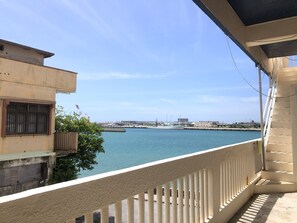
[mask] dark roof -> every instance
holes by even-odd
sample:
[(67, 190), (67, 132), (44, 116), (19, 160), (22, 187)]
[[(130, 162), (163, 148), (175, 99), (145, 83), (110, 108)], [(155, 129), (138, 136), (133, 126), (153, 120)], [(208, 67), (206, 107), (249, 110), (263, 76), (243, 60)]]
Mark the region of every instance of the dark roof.
[(44, 58), (48, 58), (54, 55), (54, 53), (49, 52), (41, 50), (27, 46), (23, 45), (13, 42), (8, 41), (6, 40), (0, 39), (0, 44), (5, 44), (14, 46), (27, 50), (35, 51), (36, 53), (41, 54)]
[[(249, 57), (256, 62), (259, 62), (259, 57), (258, 60), (252, 52), (255, 52), (257, 47), (263, 51), (266, 54), (267, 58), (291, 56), (292, 55), (297, 55), (297, 34), (296, 30), (297, 8), (297, 0), (192, 0), (230, 37)], [(248, 46), (242, 39), (237, 39), (236, 34), (238, 37), (237, 23), (231, 24), (233, 20), (240, 21), (247, 28), (255, 26), (267, 27), (267, 24), (280, 24), (280, 21), (287, 21), (291, 20), (290, 26), (288, 25), (281, 27), (275, 28), (276, 31), (282, 35), (278, 36), (273, 35), (270, 40), (268, 35), (264, 40), (259, 39), (259, 42), (255, 37), (254, 41), (258, 44)], [(229, 18), (227, 19), (222, 19), (222, 13)], [(245, 30), (241, 30), (242, 35), (246, 35)], [(270, 33), (273, 33), (273, 29), (269, 29)], [(224, 6), (220, 8), (218, 12), (218, 6)], [(255, 33), (252, 34), (256, 37)]]
[(291, 40), (293, 41), (288, 41), (276, 43), (263, 45), (261, 47), (262, 49), (266, 54), (269, 58), (280, 57), (294, 55), (296, 55), (297, 45), (297, 40)]
[(229, 3), (239, 17), (246, 26), (251, 25), (267, 22), (275, 20), (282, 19), (294, 16), (297, 16), (297, 4), (296, 0), (228, 0)]
[[(297, 16), (297, 0), (228, 0), (229, 3), (241, 20), (246, 26), (269, 22), (290, 17)], [(292, 41), (287, 41), (283, 42), (264, 45), (261, 46), (262, 49), (266, 54), (269, 58), (286, 56), (293, 55), (297, 54), (297, 44), (296, 40)]]

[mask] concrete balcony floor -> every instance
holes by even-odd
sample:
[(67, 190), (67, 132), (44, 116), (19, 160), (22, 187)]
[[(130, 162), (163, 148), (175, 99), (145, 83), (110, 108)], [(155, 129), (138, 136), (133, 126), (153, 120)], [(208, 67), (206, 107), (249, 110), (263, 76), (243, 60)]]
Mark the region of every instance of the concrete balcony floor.
[(274, 223), (288, 223), (297, 221), (297, 207), (296, 203), (297, 199), (297, 193), (277, 193), (273, 194), (262, 194), (254, 195), (237, 213), (228, 223), (261, 223), (265, 222)]

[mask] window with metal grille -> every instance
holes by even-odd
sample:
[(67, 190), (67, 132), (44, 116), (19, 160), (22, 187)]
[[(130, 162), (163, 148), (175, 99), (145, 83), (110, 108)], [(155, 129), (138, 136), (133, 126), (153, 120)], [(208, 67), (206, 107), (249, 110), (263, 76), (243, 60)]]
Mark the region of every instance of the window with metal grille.
[(37, 104), (23, 103), (10, 102), (7, 107), (6, 126), (6, 135), (25, 134), (48, 134), (49, 128), (50, 105)]

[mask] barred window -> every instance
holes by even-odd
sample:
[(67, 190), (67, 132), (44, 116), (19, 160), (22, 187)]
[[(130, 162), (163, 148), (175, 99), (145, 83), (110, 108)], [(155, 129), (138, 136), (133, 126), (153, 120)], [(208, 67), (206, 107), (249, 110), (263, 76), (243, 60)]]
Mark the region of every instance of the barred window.
[(23, 103), (10, 102), (7, 107), (6, 126), (6, 135), (25, 134), (48, 134), (49, 128), (50, 105), (35, 104)]

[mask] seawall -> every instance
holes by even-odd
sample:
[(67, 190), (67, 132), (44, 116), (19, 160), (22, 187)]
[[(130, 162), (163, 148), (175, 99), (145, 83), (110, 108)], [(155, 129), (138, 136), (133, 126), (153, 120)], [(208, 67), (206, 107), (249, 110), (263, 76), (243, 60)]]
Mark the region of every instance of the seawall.
[(217, 130), (222, 131), (261, 131), (261, 129), (257, 128), (222, 128), (224, 127), (220, 128), (222, 127), (218, 128), (214, 128), (200, 127), (186, 127), (183, 129), (190, 130), (212, 130), (219, 131)]
[(126, 129), (125, 128), (117, 127), (103, 127), (103, 132), (126, 132)]

